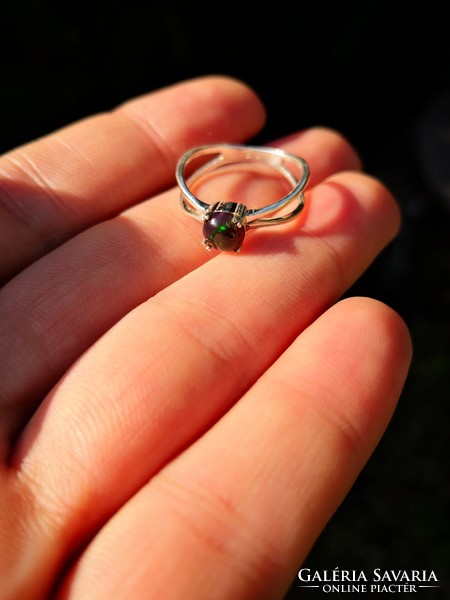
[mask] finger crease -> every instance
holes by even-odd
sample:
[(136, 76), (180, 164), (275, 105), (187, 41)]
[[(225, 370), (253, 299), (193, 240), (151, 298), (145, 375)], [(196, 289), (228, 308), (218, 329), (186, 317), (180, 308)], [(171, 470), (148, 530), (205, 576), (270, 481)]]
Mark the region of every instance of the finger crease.
[(171, 172), (174, 166), (175, 158), (169, 145), (153, 123), (147, 120), (144, 122), (140, 119), (135, 117), (124, 109), (119, 109), (114, 114), (131, 124), (142, 134), (144, 134), (145, 139), (151, 141), (153, 147), (152, 149), (160, 156), (151, 158), (154, 164), (158, 164), (162, 161), (166, 166), (158, 169), (161, 173), (165, 171)]
[[(165, 498), (164, 506), (171, 509), (173, 514), (179, 518), (183, 527), (187, 527), (197, 541), (209, 553), (214, 552), (221, 564), (227, 563), (234, 573), (238, 571), (246, 582), (250, 582), (253, 589), (264, 581), (266, 582), (282, 571), (283, 565), (277, 560), (278, 550), (267, 538), (262, 539), (261, 533), (237, 506), (233, 500), (220, 493), (217, 489), (206, 488), (205, 486), (191, 486), (174, 479), (161, 471), (152, 481), (152, 485), (157, 485), (157, 489)], [(246, 556), (246, 560), (242, 560), (242, 556)]]

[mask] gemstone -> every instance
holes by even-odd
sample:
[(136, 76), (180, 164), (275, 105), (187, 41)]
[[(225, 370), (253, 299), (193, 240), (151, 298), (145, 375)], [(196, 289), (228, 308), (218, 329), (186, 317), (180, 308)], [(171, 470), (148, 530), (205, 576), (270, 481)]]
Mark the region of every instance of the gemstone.
[(207, 248), (213, 247), (224, 252), (237, 252), (242, 245), (245, 235), (245, 228), (241, 221), (237, 219), (235, 213), (224, 211), (212, 211), (208, 216), (204, 223), (203, 232), (205, 238), (204, 243)]

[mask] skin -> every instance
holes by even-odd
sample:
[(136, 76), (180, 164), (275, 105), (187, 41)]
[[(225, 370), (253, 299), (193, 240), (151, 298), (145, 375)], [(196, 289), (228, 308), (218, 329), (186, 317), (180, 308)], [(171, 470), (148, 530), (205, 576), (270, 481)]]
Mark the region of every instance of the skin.
[[(173, 177), (177, 158), (188, 148), (206, 143), (247, 141), (264, 126), (264, 107), (250, 88), (227, 77), (207, 77), (181, 83), (128, 102), (108, 114), (96, 115), (4, 155), (0, 160), (0, 336), (1, 482), (0, 586), (5, 600), (146, 598), (281, 599), (311, 547), (350, 488), (384, 432), (402, 389), (411, 357), (411, 342), (404, 321), (388, 307), (367, 297), (338, 300), (396, 234), (400, 225), (399, 209), (388, 190), (377, 180), (362, 173), (357, 153), (340, 134), (320, 127), (296, 133), (273, 144), (304, 157), (312, 169), (304, 210), (298, 219), (279, 227), (250, 231), (240, 255), (209, 253), (201, 246), (201, 225), (181, 211)], [(205, 184), (204, 194), (236, 197), (237, 190), (248, 198), (277, 194), (277, 183), (254, 175), (232, 174)]]

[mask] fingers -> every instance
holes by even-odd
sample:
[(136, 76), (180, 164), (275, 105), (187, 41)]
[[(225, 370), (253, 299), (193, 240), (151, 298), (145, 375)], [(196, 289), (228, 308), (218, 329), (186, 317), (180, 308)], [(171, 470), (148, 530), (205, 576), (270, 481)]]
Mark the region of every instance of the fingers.
[(37, 527), (55, 549), (55, 564), (60, 564), (61, 556), (80, 544), (169, 460), (205, 432), (251, 386), (307, 325), (335, 301), (393, 236), (399, 225), (398, 209), (387, 191), (377, 181), (356, 173), (339, 173), (312, 190), (304, 218), (271, 231), (257, 231), (246, 242), (248, 251), (240, 256), (221, 255), (196, 269), (129, 313), (80, 358), (48, 397), (22, 436), (11, 461), (47, 516)]
[[(4, 436), (12, 437), (39, 402), (76, 358), (116, 322), (136, 306), (212, 257), (201, 245), (201, 227), (190, 219), (180, 210), (177, 190), (171, 190), (123, 213), (118, 217), (92, 227), (33, 265), (2, 290), (0, 299), (0, 345), (4, 351), (4, 358), (0, 367), (0, 398), (9, 399), (0, 401)], [(358, 166), (358, 159), (354, 151), (342, 137), (329, 130), (315, 129), (291, 137), (286, 148), (305, 157), (311, 166), (313, 184), (343, 168), (351, 169)], [(230, 194), (230, 183), (222, 184), (218, 192), (220, 198)], [(246, 183), (256, 188), (257, 180)], [(263, 181), (265, 194), (268, 183)]]
[(388, 422), (405, 379), (411, 352), (409, 336), (403, 322), (389, 309), (374, 301), (353, 298), (336, 305), (306, 330), (227, 415), (193, 446), (153, 478), (103, 529), (86, 551), (63, 588), (60, 598), (144, 598), (149, 594), (175, 600), (189, 590), (190, 597), (239, 598), (281, 598), (313, 543), (339, 504), (377, 443)]
[(191, 146), (216, 141), (241, 141), (257, 132), (264, 120), (264, 110), (253, 92), (239, 82), (224, 77), (211, 77), (185, 82), (123, 104), (111, 113), (89, 118), (38, 141), (13, 151), (0, 159), (0, 281), (10, 277), (20, 269), (76, 233), (92, 224), (110, 217), (172, 183), (175, 164), (180, 154)]

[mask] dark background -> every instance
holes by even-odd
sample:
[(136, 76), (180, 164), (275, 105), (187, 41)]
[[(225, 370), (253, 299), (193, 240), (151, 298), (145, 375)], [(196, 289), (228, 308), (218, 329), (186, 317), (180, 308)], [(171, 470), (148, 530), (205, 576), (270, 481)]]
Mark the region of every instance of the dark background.
[[(88, 114), (107, 109), (128, 98), (189, 77), (213, 73), (228, 74), (245, 80), (260, 94), (268, 109), (268, 124), (254, 141), (260, 143), (310, 125), (326, 125), (342, 131), (359, 150), (367, 171), (382, 179), (397, 196), (405, 218), (401, 233), (349, 293), (370, 295), (392, 305), (406, 319), (413, 337), (415, 353), (409, 379), (388, 432), (352, 490), (316, 544), (305, 564), (313, 569), (420, 569), (434, 570), (443, 587), (439, 590), (421, 590), (415, 598), (450, 597), (450, 496), (448, 448), (450, 347), (450, 241), (450, 30), (444, 11), (434, 10), (430, 3), (413, 10), (409, 3), (385, 2), (308, 3), (303, 2), (241, 3), (150, 2), (70, 3), (26, 0), (1, 6), (0, 24), (1, 65), (0, 102), (0, 151), (4, 151)], [(288, 599), (300, 596), (295, 581)], [(321, 592), (306, 590), (304, 597), (318, 597)]]

